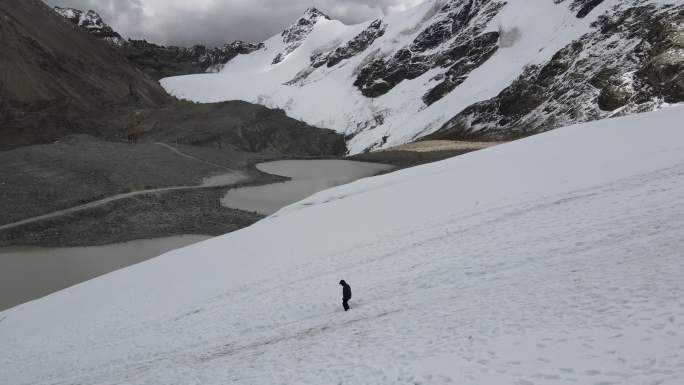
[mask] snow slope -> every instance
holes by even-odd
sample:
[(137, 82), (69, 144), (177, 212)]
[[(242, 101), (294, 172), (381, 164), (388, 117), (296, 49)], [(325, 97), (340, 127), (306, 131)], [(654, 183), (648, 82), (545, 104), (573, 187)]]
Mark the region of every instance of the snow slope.
[[(238, 99), (284, 109), (289, 115), (317, 126), (334, 129), (350, 137), (348, 145), (351, 153), (402, 144), (439, 130), (460, 112), (479, 102), (492, 99), (520, 79), (528, 82), (529, 68), (549, 66), (558, 85), (576, 84), (578, 90), (557, 90), (558, 86), (548, 85), (543, 96), (549, 102), (541, 105), (520, 123), (525, 128), (545, 129), (615, 115), (617, 111), (603, 111), (596, 106), (602, 86), (623, 100), (630, 91), (640, 95), (631, 97), (639, 107), (622, 108), (622, 113), (658, 109), (662, 98), (646, 93), (647, 85), (631, 83), (629, 91), (613, 79), (631, 78), (651, 55), (669, 48), (655, 49), (645, 39), (640, 29), (654, 28), (654, 20), (676, 19), (682, 16), (663, 16), (669, 12), (653, 9), (683, 9), (683, 0), (519, 0), (506, 2), (491, 0), (430, 0), (412, 9), (388, 15), (383, 19), (350, 26), (309, 11), (289, 29), (313, 24), (313, 28), (298, 32), (295, 45), (288, 42), (288, 30), (265, 41), (265, 49), (235, 58), (218, 74), (206, 74), (162, 79), (162, 86), (178, 97), (200, 102), (211, 102)], [(584, 48), (573, 60), (590, 68), (579, 70), (570, 81), (558, 72), (558, 64), (551, 59), (574, 42), (582, 42)], [(606, 21), (624, 16), (627, 31), (602, 27), (598, 20)], [(506, 128), (500, 117), (477, 130)], [(680, 51), (672, 47), (677, 69), (684, 60)], [(523, 95), (512, 100), (524, 105), (507, 108), (518, 112), (525, 108)], [(632, 12), (638, 15), (648, 14), (645, 10), (656, 13), (644, 20), (624, 14)], [(339, 61), (320, 62), (331, 54), (338, 55)], [(547, 117), (554, 102), (561, 105), (551, 113), (553, 121)], [(537, 103), (540, 95), (532, 95), (529, 103)], [(611, 41), (610, 50), (597, 42)], [(596, 78), (611, 80), (598, 85)], [(496, 101), (496, 106), (512, 102)], [(670, 23), (663, 20), (667, 31)], [(580, 112), (569, 112), (576, 107)]]
[[(684, 377), (684, 134), (681, 126), (683, 107), (569, 127), (440, 162), (367, 179), (316, 194), (283, 210), (251, 227), (180, 250), (0, 313), (0, 384), (7, 384), (401, 384), (648, 384), (679, 385)], [(354, 295), (349, 313), (341, 311), (339, 279), (350, 282)]]

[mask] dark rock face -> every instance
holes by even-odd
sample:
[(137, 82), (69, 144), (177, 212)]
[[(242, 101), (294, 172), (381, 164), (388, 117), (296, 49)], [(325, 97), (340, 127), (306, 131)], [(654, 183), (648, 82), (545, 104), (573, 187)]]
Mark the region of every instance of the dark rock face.
[[(569, 0), (571, 1), (569, 6), (571, 10), (577, 12), (576, 17), (581, 19), (585, 17), (595, 9), (595, 8), (605, 1), (603, 0)], [(568, 0), (553, 0), (555, 4), (560, 4), (565, 2)]]
[(315, 8), (308, 8), (300, 19), (295, 23), (282, 32), (283, 42), (287, 44), (285, 50), (277, 55), (272, 64), (278, 64), (288, 55), (301, 46), (305, 39), (311, 32), (318, 21), (323, 19), (330, 20), (330, 18), (322, 12)]
[(398, 51), (387, 61), (380, 59), (376, 60), (362, 68), (354, 85), (360, 89), (364, 96), (371, 97), (377, 97), (383, 95), (404, 80), (415, 79), (431, 69), (433, 64), (430, 57), (419, 55), (414, 55), (407, 47)]
[(449, 93), (466, 80), (469, 73), (484, 63), (498, 50), (499, 32), (489, 32), (476, 37), (463, 45), (455, 47), (446, 54), (449, 60), (454, 62), (450, 69), (444, 74), (442, 81), (425, 95), (424, 94), (423, 100), (426, 105), (430, 105)]
[(545, 65), (529, 66), (519, 78), (494, 98), (474, 104), (455, 116), (439, 130), (426, 138), (470, 139), (475, 138), (487, 140), (509, 139), (532, 134), (569, 124), (604, 118), (612, 116), (651, 110), (661, 103), (678, 103), (684, 101), (684, 54), (684, 34), (681, 27), (684, 23), (684, 5), (672, 6), (659, 6), (652, 4), (633, 6), (626, 4), (623, 8), (599, 17), (593, 26), (594, 30), (560, 50)]
[(377, 97), (386, 93), (402, 81), (416, 78), (436, 67), (450, 68), (443, 81), (424, 97), (426, 103), (431, 104), (452, 90), (466, 78), (469, 73), (487, 60), (498, 49), (498, 33), (481, 33), (487, 24), (505, 4), (504, 2), (485, 0), (455, 0), (449, 2), (431, 19), (432, 23), (421, 32), (410, 45), (397, 51), (389, 58), (379, 58), (362, 67), (354, 84), (366, 97)]
[(238, 55), (251, 53), (264, 48), (263, 42), (256, 44), (237, 41), (218, 47), (211, 48), (201, 45), (190, 47), (163, 46), (151, 43), (144, 40), (126, 40), (103, 21), (99, 14), (91, 10), (86, 12), (76, 9), (55, 7), (54, 9), (58, 14), (89, 33), (110, 43), (139, 68), (154, 79), (160, 79), (166, 77), (220, 71), (227, 63)]
[(379, 19), (374, 21), (363, 31), (358, 35), (344, 45), (332, 51), (325, 54), (321, 54), (311, 57), (312, 67), (317, 68), (325, 64), (329, 67), (332, 67), (344, 60), (352, 57), (364, 51), (378, 38), (384, 35), (385, 31), (386, 25), (383, 25), (382, 20)]
[(161, 46), (142, 40), (130, 40), (120, 48), (123, 54), (146, 73), (156, 79), (173, 76), (219, 71), (231, 60), (241, 54), (249, 54), (265, 47), (263, 43), (255, 44), (238, 41), (220, 47), (208, 48), (202, 45), (196, 45), (190, 48), (170, 46)]
[(651, 88), (651, 92), (653, 96), (662, 98), (666, 103), (677, 103), (684, 100), (684, 6), (680, 6), (670, 11), (670, 17), (653, 21), (646, 37), (652, 48), (647, 55), (649, 59), (637, 73), (637, 77)]
[(573, 5), (574, 9), (578, 9), (577, 18), (584, 18), (599, 5), (605, 0), (574, 0)]
[(431, 25), (421, 32), (410, 46), (410, 50), (414, 52), (422, 52), (437, 47), (445, 42), (458, 33), (477, 15), (477, 10), (473, 8), (484, 5), (482, 1), (453, 1), (445, 5), (439, 12), (446, 16)]

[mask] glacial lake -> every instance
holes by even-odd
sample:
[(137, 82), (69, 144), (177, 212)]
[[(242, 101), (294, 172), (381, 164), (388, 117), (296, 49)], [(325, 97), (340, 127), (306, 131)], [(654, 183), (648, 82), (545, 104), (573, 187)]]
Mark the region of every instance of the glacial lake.
[[(199, 235), (184, 235), (164, 238), (141, 240), (102, 246), (58, 248), (20, 247), (0, 248), (0, 311), (16, 306), (99, 276), (161, 255), (167, 252), (206, 240), (212, 237)], [(258, 164), (257, 168), (262, 172), (292, 178), (288, 181), (260, 186), (231, 189), (221, 202), (224, 206), (269, 215), (288, 205), (296, 202), (320, 191), (390, 170), (393, 166), (375, 163), (339, 160), (286, 160)], [(233, 180), (227, 181), (219, 178), (205, 182), (204, 186), (220, 185), (239, 181)]]
[(184, 247), (211, 238), (207, 236), (191, 235), (184, 235), (157, 239), (141, 240), (103, 246), (60, 248), (18, 247), (0, 248), (0, 311), (38, 298), (107, 273), (156, 257), (169, 251)]
[(251, 211), (266, 215), (273, 214), (281, 208), (301, 200), (318, 192), (392, 169), (394, 166), (384, 164), (341, 160), (285, 160), (258, 164), (257, 168), (262, 172), (292, 178), (289, 181), (259, 186), (238, 188), (230, 190), (221, 201), (222, 206), (247, 211)]

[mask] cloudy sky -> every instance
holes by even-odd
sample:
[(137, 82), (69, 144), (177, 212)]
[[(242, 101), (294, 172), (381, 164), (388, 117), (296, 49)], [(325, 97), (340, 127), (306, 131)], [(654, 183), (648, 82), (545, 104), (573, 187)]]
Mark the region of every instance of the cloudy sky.
[(425, 0), (44, 0), (49, 4), (76, 8), (85, 10), (93, 9), (102, 15), (105, 21), (126, 37), (139, 39), (144, 38), (152, 42), (185, 46), (195, 44), (202, 44), (213, 46), (234, 40), (261, 41), (279, 32), (294, 21), (310, 6), (316, 6), (333, 18), (341, 20), (347, 24), (356, 23), (387, 13), (398, 11), (419, 3)]

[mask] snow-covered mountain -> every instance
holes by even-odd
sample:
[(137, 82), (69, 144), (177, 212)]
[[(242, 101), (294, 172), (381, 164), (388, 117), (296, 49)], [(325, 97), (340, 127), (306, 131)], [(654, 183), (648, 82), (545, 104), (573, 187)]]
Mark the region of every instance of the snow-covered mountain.
[(86, 30), (90, 33), (110, 43), (115, 46), (119, 46), (126, 44), (126, 40), (117, 32), (113, 30), (113, 28), (106, 24), (98, 13), (92, 10), (86, 12), (73, 8), (66, 8), (55, 6), (54, 10), (66, 19), (73, 23), (73, 24)]
[(347, 135), (352, 153), (404, 143), (426, 136), (462, 139), (490, 139), (513, 138), (573, 123), (653, 110), (684, 99), (684, 0), (429, 0), (415, 8), (351, 27), (328, 17), (316, 9), (310, 9), (291, 27), (264, 42), (264, 49), (234, 59), (218, 74), (168, 78), (161, 81), (165, 88), (176, 96), (200, 102), (240, 99), (283, 109), (292, 116), (318, 126), (332, 128)]
[(226, 63), (239, 55), (251, 53), (263, 48), (263, 43), (256, 44), (237, 40), (219, 47), (210, 48), (203, 45), (195, 45), (190, 47), (165, 46), (152, 43), (145, 40), (126, 40), (110, 26), (106, 24), (98, 13), (92, 10), (86, 12), (72, 8), (54, 7), (55, 12), (79, 27), (114, 46), (132, 62), (149, 75), (156, 79), (171, 76), (220, 71)]
[(128, 40), (127, 44), (121, 46), (121, 50), (124, 55), (141, 69), (156, 79), (160, 79), (168, 76), (212, 72), (219, 72), (225, 64), (237, 56), (243, 54), (248, 54), (263, 48), (263, 45), (237, 41), (218, 47), (209, 48), (203, 45), (195, 45), (191, 47), (164, 46), (148, 42), (144, 40)]
[[(126, 385), (323, 384), (623, 384), (680, 385), (684, 374), (684, 135), (681, 125), (684, 109), (676, 107), (654, 112), (572, 126), (440, 162), (367, 179), (311, 196), (248, 228), (165, 255), (0, 313), (0, 383), (16, 385), (55, 384)], [(345, 279), (354, 289), (349, 313), (341, 310), (339, 279)]]

